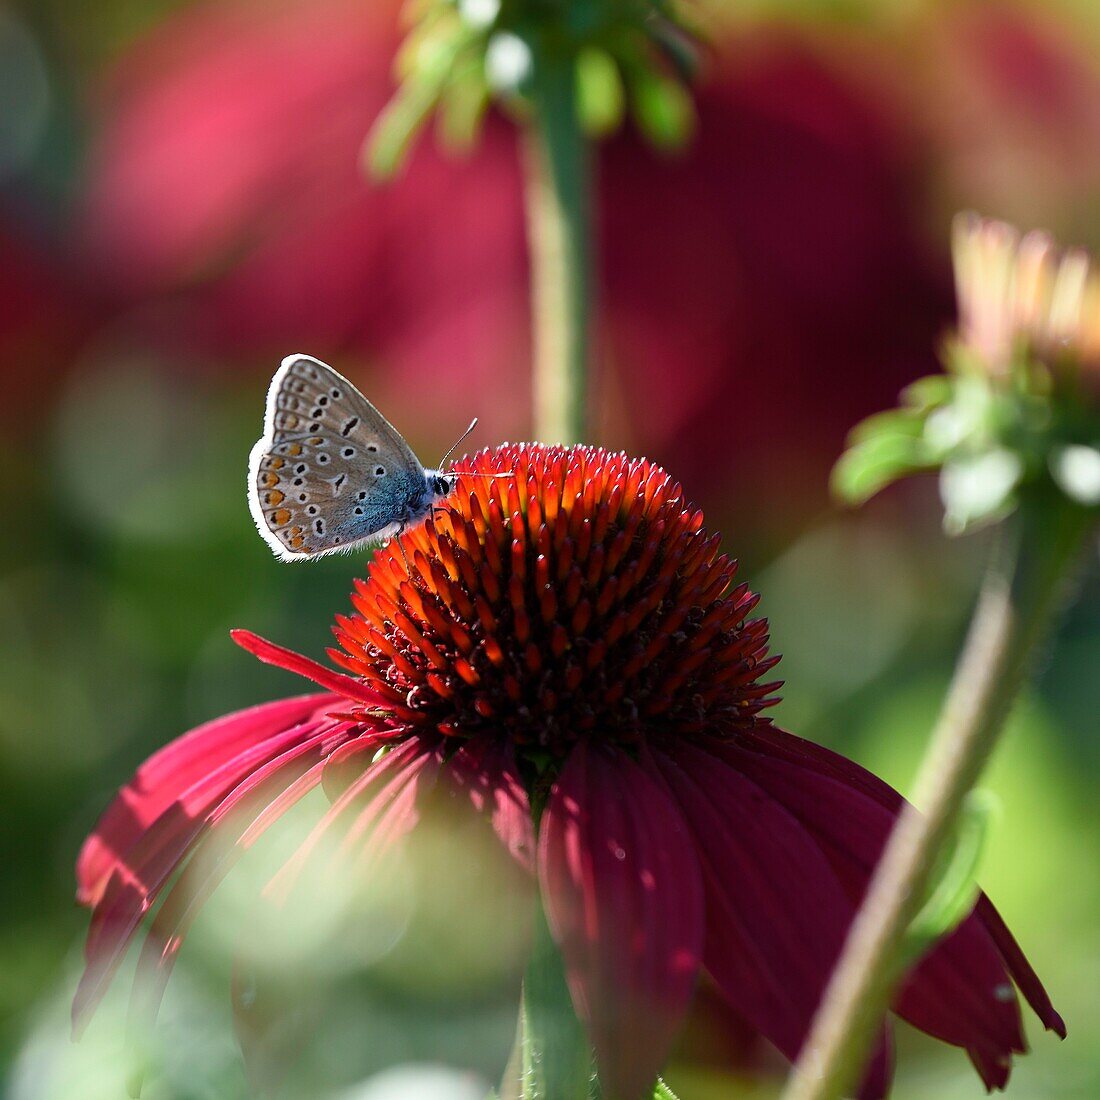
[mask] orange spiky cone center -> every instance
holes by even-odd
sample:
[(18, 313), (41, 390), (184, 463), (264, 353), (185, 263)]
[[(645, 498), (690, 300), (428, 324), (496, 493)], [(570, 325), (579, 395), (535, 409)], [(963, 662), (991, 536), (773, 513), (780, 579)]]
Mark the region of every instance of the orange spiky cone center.
[(718, 537), (704, 531), (702, 513), (686, 505), (680, 487), (657, 465), (592, 448), (507, 445), (458, 464), (459, 482), (446, 507), (421, 527), (375, 555), (368, 578), (356, 584), (353, 616), (339, 616), (335, 632), (341, 648), (330, 651), (338, 662), (384, 695), (397, 722), (420, 734), (433, 729), (446, 737), (498, 736), (531, 750), (560, 756), (581, 737), (631, 744), (648, 737), (731, 736), (773, 701), (777, 683), (758, 683), (779, 658), (767, 657), (767, 622), (747, 619), (758, 598), (743, 585), (733, 586), (736, 563), (718, 551)]

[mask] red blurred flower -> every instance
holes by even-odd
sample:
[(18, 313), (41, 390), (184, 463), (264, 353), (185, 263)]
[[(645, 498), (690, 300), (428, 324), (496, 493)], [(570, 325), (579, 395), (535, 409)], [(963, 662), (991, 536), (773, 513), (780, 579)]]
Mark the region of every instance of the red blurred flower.
[(1096, 228), (1092, 201), (1100, 182), (1100, 71), (1091, 42), (1094, 32), (1092, 11), (1077, 14), (1048, 5), (979, 3), (927, 9), (922, 32), (911, 36), (917, 52), (911, 59), (914, 80), (923, 90), (919, 110), (945, 179), (940, 187), (949, 206), (990, 210), (1023, 224), (1042, 224), (1075, 236)]
[[(88, 220), (102, 253), (130, 280), (173, 287), (200, 276), (199, 301), (243, 346), (282, 354), (286, 346), (353, 347), (380, 360), (380, 381), (399, 378), (386, 408), (412, 401), (406, 379), (416, 377), (416, 415), (449, 419), (457, 395), (491, 393), (492, 406), (479, 408), (489, 431), (507, 438), (527, 424), (528, 302), (521, 183), (511, 126), (492, 116), (474, 155), (458, 159), (442, 154), (430, 137), (419, 142), (400, 180), (374, 188), (357, 173), (359, 147), (392, 90), (389, 70), (398, 35), (394, 3), (298, 0), (257, 18), (255, 5), (239, 2), (189, 9), (136, 47), (118, 69), (95, 156)], [(912, 207), (913, 164), (899, 153), (901, 124), (872, 105), (878, 90), (823, 58), (808, 39), (778, 31), (727, 40), (699, 91), (697, 139), (681, 157), (660, 157), (630, 132), (613, 139), (600, 152), (602, 247), (600, 427), (607, 436), (671, 453), (692, 482), (708, 487), (737, 469), (744, 489), (763, 471), (770, 486), (804, 494), (806, 459), (831, 460), (852, 420), (889, 401), (903, 383), (933, 368), (931, 350), (950, 309), (948, 265), (921, 254)]]
[(0, 249), (5, 261), (0, 272), (0, 354), (4, 364), (0, 371), (0, 406), (10, 411), (11, 429), (17, 433), (36, 430), (41, 422), (44, 387), (67, 368), (97, 322), (108, 308), (69, 264), (61, 249), (49, 237), (44, 227), (34, 227), (27, 211), (9, 207), (0, 210)]
[[(140, 922), (181, 864), (187, 867), (153, 919), (144, 957), (163, 984), (194, 911), (242, 852), (303, 792), (322, 782), (333, 804), (280, 879), (289, 883), (315, 856), (319, 839), (336, 833), (361, 874), (370, 876), (376, 856), (412, 833), (428, 796), (441, 788), (489, 820), (503, 847), (537, 878), (549, 925), (563, 955), (574, 1006), (589, 1030), (606, 1096), (636, 1099), (653, 1083), (705, 971), (740, 1018), (793, 1059), (902, 799), (892, 789), (843, 757), (773, 728), (759, 713), (775, 699), (766, 620), (748, 618), (757, 602), (679, 488), (658, 466), (598, 450), (521, 445), (484, 453), (458, 467), (466, 473), (514, 473), (514, 480), (462, 477), (449, 509), (378, 556), (352, 598), (355, 614), (337, 618), (339, 674), (242, 631), (237, 640), (259, 658), (314, 679), (328, 693), (281, 701), (223, 718), (174, 742), (141, 768), (86, 843), (78, 865), (79, 897), (94, 908), (76, 1014), (82, 1020), (95, 1004)], [(964, 1047), (989, 1088), (1006, 1084), (1012, 1054), (1025, 1050), (1014, 980), (1046, 1026), (1065, 1034), (1061, 1019), (996, 911), (983, 895), (968, 918), (915, 968), (894, 1006), (899, 1015), (946, 1042)], [(863, 1087), (865, 1097), (886, 1094), (892, 1070), (887, 1022)], [(536, 837), (531, 802), (541, 809)]]

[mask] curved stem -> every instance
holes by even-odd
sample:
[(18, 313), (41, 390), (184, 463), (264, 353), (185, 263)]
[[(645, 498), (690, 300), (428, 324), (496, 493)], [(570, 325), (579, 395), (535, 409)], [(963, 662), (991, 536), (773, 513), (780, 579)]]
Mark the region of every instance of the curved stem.
[(900, 977), (899, 954), (907, 928), (922, 905), (932, 870), (959, 816), (964, 801), (991, 752), (1034, 655), (1062, 601), (1062, 594), (1090, 523), (1084, 510), (1048, 500), (1040, 507), (1021, 509), (1014, 530), (1001, 530), (990, 561), (969, 633), (936, 727), (915, 781), (914, 802), (921, 810), (908, 805), (895, 826), (850, 931), (782, 1100), (834, 1100), (852, 1090), (865, 1066), (871, 1044)]
[(591, 158), (588, 142), (580, 127), (577, 110), (575, 64), (572, 53), (544, 48), (536, 57), (533, 97), (536, 115), (528, 136), (526, 201), (530, 252), (534, 349), (534, 425), (536, 438), (544, 442), (576, 443), (585, 436), (586, 386), (589, 351), (591, 236)]

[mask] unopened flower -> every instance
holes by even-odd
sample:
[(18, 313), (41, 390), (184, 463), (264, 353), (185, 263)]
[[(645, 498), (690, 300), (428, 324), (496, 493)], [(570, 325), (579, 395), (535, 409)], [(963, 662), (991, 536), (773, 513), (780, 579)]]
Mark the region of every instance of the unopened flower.
[[(573, 1003), (592, 1040), (604, 1096), (636, 1100), (650, 1089), (704, 974), (740, 1019), (794, 1059), (878, 855), (904, 802), (891, 788), (843, 757), (776, 729), (762, 714), (776, 699), (766, 621), (751, 617), (758, 598), (734, 579), (736, 567), (667, 473), (648, 462), (596, 449), (513, 445), (464, 461), (450, 507), (376, 557), (336, 627), (338, 673), (247, 633), (237, 640), (259, 657), (317, 681), (324, 693), (271, 703), (217, 720), (169, 745), (141, 768), (86, 843), (78, 864), (79, 897), (93, 908), (87, 967), (74, 1008), (79, 1021), (94, 1007), (138, 926), (181, 865), (207, 867), (193, 882), (185, 870), (153, 919), (144, 957), (162, 986), (195, 910), (246, 847), (309, 788), (322, 782), (333, 803), (279, 879), (291, 885), (333, 836), (368, 883), (378, 855), (411, 838), (430, 792), (444, 788), (487, 820), (502, 846), (537, 883), (551, 933), (561, 949)], [(1006, 1084), (1012, 1055), (1025, 1049), (1014, 981), (1045, 1025), (1064, 1035), (1062, 1021), (993, 905), (982, 895), (969, 916), (915, 967), (895, 1002), (897, 1014), (943, 1041), (964, 1047), (988, 1088)], [(863, 1096), (884, 1096), (891, 1077), (890, 1027), (885, 1022), (862, 1087)], [(201, 861), (211, 844), (220, 858)]]
[(1100, 271), (1083, 249), (1060, 250), (1046, 232), (1022, 234), (1009, 224), (965, 213), (954, 220), (953, 249), (958, 305), (958, 332), (944, 347), (945, 373), (920, 379), (902, 391), (900, 407), (868, 418), (851, 432), (849, 446), (834, 470), (834, 485), (840, 495), (859, 503), (892, 482), (915, 472), (939, 470), (946, 529), (955, 534), (1007, 517), (1028, 495), (1045, 504), (1068, 498), (1071, 507), (1095, 508), (1100, 502)]
[(1007, 223), (964, 213), (954, 221), (953, 248), (959, 310), (959, 335), (963, 345), (974, 352), (992, 373), (1008, 375), (1017, 356), (1031, 354), (1056, 368), (1066, 359), (1090, 370), (1100, 369), (1100, 271), (1083, 249), (1060, 249), (1049, 234), (1036, 230), (1023, 234)]

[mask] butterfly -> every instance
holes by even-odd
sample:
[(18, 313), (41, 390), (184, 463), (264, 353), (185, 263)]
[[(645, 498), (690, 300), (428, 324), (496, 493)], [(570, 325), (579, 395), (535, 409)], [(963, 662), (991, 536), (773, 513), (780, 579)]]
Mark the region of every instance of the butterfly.
[[(267, 398), (264, 432), (250, 453), (248, 479), (249, 506), (259, 533), (281, 561), (294, 561), (357, 548), (388, 539), (422, 523), (455, 487), (457, 475), (424, 468), (402, 436), (353, 384), (329, 366), (309, 356), (299, 354), (286, 357), (271, 382)], [(440, 465), (474, 427), (476, 418)]]

